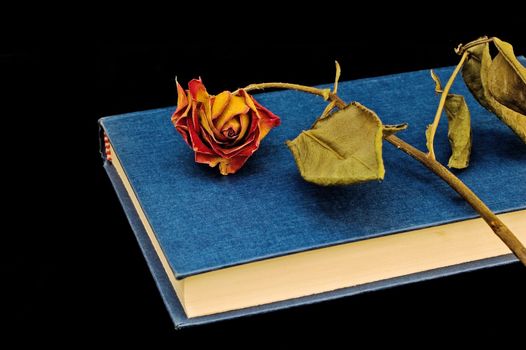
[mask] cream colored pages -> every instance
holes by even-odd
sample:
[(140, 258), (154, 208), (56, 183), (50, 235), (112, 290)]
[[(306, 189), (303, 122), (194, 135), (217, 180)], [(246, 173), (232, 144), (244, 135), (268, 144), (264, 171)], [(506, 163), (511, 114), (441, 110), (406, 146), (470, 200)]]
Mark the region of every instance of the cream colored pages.
[[(507, 247), (500, 241), (485, 222), (480, 218), (329, 247), (241, 265), (192, 276), (181, 281), (176, 279), (132, 188), (114, 150), (110, 149), (113, 155), (113, 163), (127, 191), (152, 243), (188, 317), (195, 317), (238, 309), (320, 293), (449, 266), (512, 253)], [(522, 241), (526, 244), (526, 210), (498, 215)]]

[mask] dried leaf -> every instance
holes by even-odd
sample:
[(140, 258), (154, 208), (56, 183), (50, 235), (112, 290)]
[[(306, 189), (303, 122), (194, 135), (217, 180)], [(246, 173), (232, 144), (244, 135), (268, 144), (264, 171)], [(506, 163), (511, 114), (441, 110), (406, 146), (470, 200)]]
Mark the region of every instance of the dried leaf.
[(435, 92), (438, 93), (442, 93), (443, 91), (442, 85), (440, 80), (439, 78), (433, 70), (431, 68), (430, 72), (431, 76), (435, 83)]
[(499, 52), (493, 60), (489, 50), (489, 42), (468, 48), (470, 55), (463, 69), (463, 77), (471, 92), (483, 106), (494, 113), (518, 135), (526, 143), (526, 70), (516, 58), (511, 45), (497, 38), (492, 39)]
[(317, 121), (311, 129), (303, 132), (292, 141), (287, 142), (302, 176), (306, 181), (325, 186), (334, 185), (348, 185), (367, 181), (383, 179), (385, 173), (382, 156), (382, 138), (383, 128), (380, 120), (375, 113), (357, 102), (353, 102), (345, 108)]
[(408, 125), (407, 123), (401, 123), (403, 124), (389, 125), (383, 125), (383, 133), (384, 137), (392, 135), (400, 131), (407, 129)]
[(487, 46), (487, 43), (474, 46), (468, 49), (469, 55), (462, 69), (462, 75), (465, 82), (472, 95), (477, 99), (479, 103), (487, 109), (491, 110), (485, 96), (484, 89), (482, 85), (481, 76), (481, 67), (482, 58), (485, 46)]
[(502, 104), (524, 116), (526, 115), (526, 70), (516, 58), (513, 51), (513, 47), (508, 43), (502, 41), (495, 37), (494, 42), (500, 53), (495, 58), (491, 66), (488, 75), (488, 88), (493, 97)]
[[(472, 137), (470, 115), (469, 109), (463, 96), (455, 94), (448, 94), (444, 105), (448, 121), (448, 136), (452, 151), (448, 164), (450, 168), (462, 169), (468, 167), (471, 151), (472, 141)], [(435, 90), (438, 94), (442, 92), (442, 86), (439, 78), (431, 69), (431, 75), (435, 83)], [(426, 130), (426, 137), (428, 136)]]
[(330, 114), (335, 107), (336, 106), (336, 102), (335, 101), (331, 101), (326, 107), (319, 118), (317, 119), (321, 119), (325, 118), (330, 115)]
[(472, 140), (470, 113), (464, 97), (460, 95), (449, 94), (446, 99), (445, 109), (448, 120), (448, 136), (452, 151), (448, 164), (450, 168), (462, 169), (468, 167), (471, 152)]

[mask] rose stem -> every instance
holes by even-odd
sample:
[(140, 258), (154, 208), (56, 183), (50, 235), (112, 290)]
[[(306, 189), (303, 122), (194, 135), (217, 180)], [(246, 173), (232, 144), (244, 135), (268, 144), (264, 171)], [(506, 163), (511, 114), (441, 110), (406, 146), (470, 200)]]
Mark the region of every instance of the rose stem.
[(433, 122), (429, 127), (430, 134), (428, 136), (428, 146), (429, 150), (428, 155), (430, 158), (435, 159), (434, 146), (434, 139), (435, 135), (442, 113), (449, 91), (457, 75), (464, 63), (468, 55), (468, 51), (464, 51), (460, 61), (451, 75), (445, 87), (442, 92), (439, 104)]
[[(481, 199), (458, 178), (440, 163), (426, 154), (394, 135), (384, 137), (388, 142), (420, 162), (443, 180), (471, 205), (476, 212), (482, 217), (495, 233), (508, 247), (522, 263), (526, 266), (526, 248), (512, 232), (485, 204)], [(243, 89), (246, 91), (272, 88), (291, 89), (318, 95), (335, 102), (336, 106), (341, 109), (345, 107), (346, 103), (338, 96), (332, 93), (327, 94), (327, 90), (319, 89), (302, 85), (276, 82), (268, 83), (252, 84)]]
[(460, 44), (455, 50), (456, 53), (460, 55), (464, 53), (467, 50), (472, 47), (477, 46), (481, 44), (493, 42), (494, 38), (493, 37), (489, 38), (485, 37), (483, 37), (468, 43), (469, 44), (464, 45)]

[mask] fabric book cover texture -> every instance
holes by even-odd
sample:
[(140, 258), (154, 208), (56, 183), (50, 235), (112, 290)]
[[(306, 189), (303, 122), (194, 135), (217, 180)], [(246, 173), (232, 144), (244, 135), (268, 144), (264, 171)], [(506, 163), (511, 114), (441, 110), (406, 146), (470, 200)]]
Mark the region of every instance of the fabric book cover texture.
[[(282, 118), (282, 124), (271, 131), (256, 153), (238, 173), (228, 176), (221, 176), (217, 170), (194, 162), (193, 153), (177, 133), (170, 120), (174, 107), (158, 109), (102, 118), (99, 122), (116, 152), (136, 195), (175, 276), (180, 279), (197, 274), (278, 256), (474, 218), (478, 216), (475, 211), (441, 180), (419, 163), (385, 142), (383, 150), (386, 173), (384, 181), (344, 187), (321, 187), (305, 182), (298, 172), (292, 155), (284, 144), (310, 126), (327, 104), (321, 98), (294, 91), (279, 91), (254, 95), (259, 102)], [(473, 135), (473, 148), (469, 169), (454, 172), (496, 213), (526, 209), (526, 145), (507, 127), (475, 101), (459, 77), (450, 91), (465, 96), (472, 115)], [(111, 162), (106, 160), (104, 164), (138, 240), (176, 327), (198, 324), (335, 298), (381, 288), (514, 261), (512, 254), (472, 262), (285, 301), (195, 318), (187, 318), (125, 189)], [(409, 123), (409, 128), (398, 136), (421, 149), (425, 149), (425, 128), (432, 120), (439, 100), (428, 70), (343, 82), (339, 86), (339, 94), (346, 102), (358, 101), (376, 112), (385, 124)], [(446, 165), (450, 154), (447, 136), (447, 119), (443, 117), (434, 143), (437, 159)], [(445, 82), (454, 68), (448, 67), (435, 70)]]

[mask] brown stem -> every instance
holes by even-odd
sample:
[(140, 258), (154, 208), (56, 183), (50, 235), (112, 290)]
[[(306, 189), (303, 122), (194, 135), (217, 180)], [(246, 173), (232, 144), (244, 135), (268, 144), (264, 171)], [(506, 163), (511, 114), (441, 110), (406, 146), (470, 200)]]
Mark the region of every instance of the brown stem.
[(424, 153), (394, 135), (384, 137), (385, 140), (392, 144), (423, 164), (443, 180), (451, 187), (475, 209), (492, 229), (495, 233), (510, 249), (526, 267), (526, 248), (512, 232), (487, 206), (478, 196), (457, 177), (453, 174), (439, 162), (430, 158)]
[[(495, 233), (508, 247), (522, 263), (526, 266), (526, 248), (512, 232), (485, 204), (476, 194), (465, 185), (462, 181), (436, 160), (394, 135), (384, 136), (385, 140), (420, 162), (443, 180), (471, 205), (474, 210), (482, 217)], [(321, 96), (325, 99), (334, 102), (339, 109), (344, 108), (347, 104), (337, 95), (329, 91), (296, 84), (280, 83), (271, 83), (251, 84), (245, 88), (246, 91), (263, 89), (268, 88), (280, 88), (297, 90)]]
[(330, 95), (330, 89), (320, 89), (312, 87), (296, 84), (277, 82), (269, 82), (271, 83), (266, 83), (252, 84), (242, 89), (246, 91), (257, 90), (261, 90), (271, 88), (289, 89), (294, 90), (301, 91), (321, 96), (326, 100), (328, 100)]

